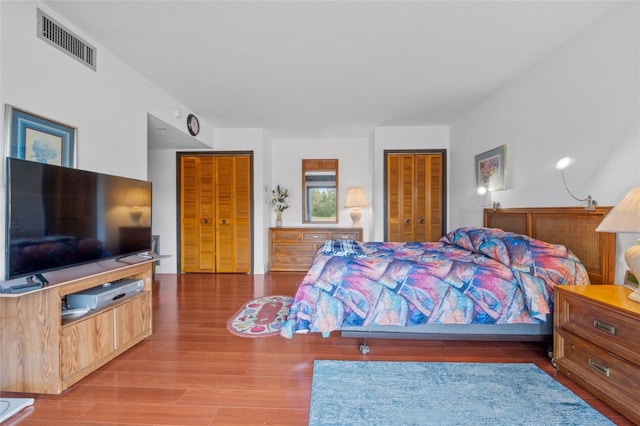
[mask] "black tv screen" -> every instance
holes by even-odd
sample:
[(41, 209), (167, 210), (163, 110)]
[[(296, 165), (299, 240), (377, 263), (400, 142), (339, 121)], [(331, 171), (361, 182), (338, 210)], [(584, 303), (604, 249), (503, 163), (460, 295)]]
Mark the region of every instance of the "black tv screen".
[(81, 264), (126, 256), (151, 250), (151, 182), (17, 159), (7, 158), (5, 277), (9, 279), (32, 275)]

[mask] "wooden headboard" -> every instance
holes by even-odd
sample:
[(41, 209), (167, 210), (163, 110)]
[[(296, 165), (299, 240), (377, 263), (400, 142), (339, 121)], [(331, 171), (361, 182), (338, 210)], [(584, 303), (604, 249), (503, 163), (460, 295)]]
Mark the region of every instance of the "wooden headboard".
[(538, 208), (526, 208), (484, 209), (484, 226), (527, 235), (540, 240), (555, 244), (561, 244), (569, 248), (582, 261), (586, 268), (592, 284), (613, 284), (615, 277), (615, 250), (616, 234), (596, 232), (594, 230), (613, 207), (597, 207), (593, 212), (581, 207), (540, 207)]

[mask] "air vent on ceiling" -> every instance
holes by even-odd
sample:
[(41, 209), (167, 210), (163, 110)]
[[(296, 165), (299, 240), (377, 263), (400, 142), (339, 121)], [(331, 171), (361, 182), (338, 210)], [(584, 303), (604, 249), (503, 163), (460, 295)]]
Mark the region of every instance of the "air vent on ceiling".
[(41, 39), (96, 71), (96, 57), (97, 53), (96, 49), (68, 30), (54, 20), (39, 9), (38, 8), (37, 13), (38, 28), (37, 35)]

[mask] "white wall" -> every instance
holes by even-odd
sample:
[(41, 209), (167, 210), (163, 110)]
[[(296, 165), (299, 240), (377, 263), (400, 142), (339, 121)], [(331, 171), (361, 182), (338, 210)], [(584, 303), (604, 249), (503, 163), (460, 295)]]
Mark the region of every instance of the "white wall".
[[(365, 138), (334, 138), (332, 139), (274, 139), (272, 147), (272, 161), (271, 184), (268, 188), (267, 198), (270, 202), (273, 188), (279, 184), (287, 188), (291, 195), (289, 208), (283, 212), (283, 220), (284, 226), (302, 226), (302, 159), (339, 159), (338, 186), (338, 224), (320, 224), (316, 226), (331, 226), (350, 227), (352, 223), (350, 215), (351, 210), (344, 207), (345, 198), (348, 188), (354, 186), (362, 186), (368, 199), (372, 194), (373, 177), (369, 159), (371, 150), (369, 140)], [(365, 240), (369, 240), (372, 220), (371, 207), (361, 208), (362, 214), (361, 223)], [(270, 226), (275, 226), (275, 213), (271, 211)]]
[[(581, 205), (568, 195), (563, 186), (560, 174), (554, 167), (556, 160), (568, 155), (576, 159), (575, 165), (565, 171), (567, 182), (572, 192), (580, 197), (591, 195), (602, 205), (615, 205), (629, 189), (640, 184), (638, 163), (640, 158), (639, 121), (639, 3), (627, 2), (620, 5), (519, 77), (451, 125), (450, 188), (450, 228), (465, 225), (478, 225), (482, 223), (481, 204), (499, 201), (503, 207), (559, 206)], [(507, 189), (482, 198), (475, 194), (474, 155), (503, 144), (507, 145)], [(622, 253), (638, 236), (619, 235), (617, 281), (622, 279), (625, 268)]]
[[(78, 143), (77, 168), (143, 179), (147, 179), (147, 114), (150, 113), (168, 122), (173, 120), (173, 110), (177, 107), (188, 113), (189, 109), (146, 80), (96, 42), (62, 19), (40, 2), (9, 2), (1, 1), (0, 9), (0, 103), (12, 105), (39, 115), (77, 127)], [(38, 7), (97, 48), (97, 73), (36, 37), (36, 11)], [(213, 127), (202, 121), (199, 139), (210, 142), (213, 138)], [(4, 223), (4, 194), (2, 194), (0, 212)], [(0, 125), (0, 134), (4, 135), (4, 121)], [(5, 237), (2, 232), (2, 246)]]

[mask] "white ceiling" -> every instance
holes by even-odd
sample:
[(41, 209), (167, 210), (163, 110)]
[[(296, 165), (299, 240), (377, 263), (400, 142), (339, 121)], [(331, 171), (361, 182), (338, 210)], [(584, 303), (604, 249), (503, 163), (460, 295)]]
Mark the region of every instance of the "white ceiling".
[(274, 137), (368, 137), (375, 126), (448, 124), (597, 19), (614, 5), (614, 1), (549, 0), (455, 1), (303, 1), (152, 1), (68, 1), (50, 0), (45, 3), (88, 35), (197, 114), (203, 120), (216, 127), (259, 127), (269, 129)]

